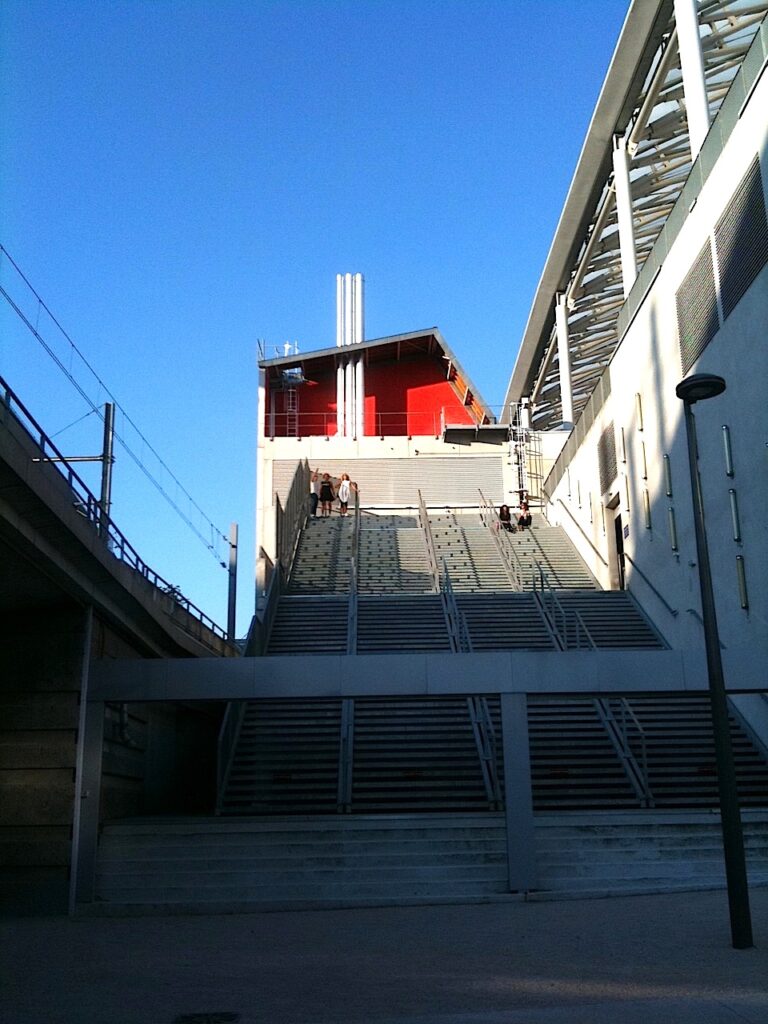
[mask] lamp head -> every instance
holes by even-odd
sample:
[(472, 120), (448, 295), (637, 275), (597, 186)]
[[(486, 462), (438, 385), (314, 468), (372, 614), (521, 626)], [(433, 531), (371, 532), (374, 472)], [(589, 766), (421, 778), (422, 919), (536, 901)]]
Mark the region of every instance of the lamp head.
[(687, 404), (691, 405), (699, 401), (709, 399), (720, 395), (726, 388), (726, 382), (722, 377), (712, 374), (700, 373), (686, 378), (676, 386), (676, 395)]

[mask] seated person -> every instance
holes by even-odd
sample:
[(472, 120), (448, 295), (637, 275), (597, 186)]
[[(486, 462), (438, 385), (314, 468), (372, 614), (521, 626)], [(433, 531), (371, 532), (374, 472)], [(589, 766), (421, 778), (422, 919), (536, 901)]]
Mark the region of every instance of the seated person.
[(527, 502), (521, 502), (519, 515), (517, 521), (518, 529), (522, 530), (531, 526), (532, 518)]
[(512, 532), (513, 528), (511, 520), (511, 512), (508, 505), (502, 504), (499, 509), (498, 515), (501, 528), (506, 530)]

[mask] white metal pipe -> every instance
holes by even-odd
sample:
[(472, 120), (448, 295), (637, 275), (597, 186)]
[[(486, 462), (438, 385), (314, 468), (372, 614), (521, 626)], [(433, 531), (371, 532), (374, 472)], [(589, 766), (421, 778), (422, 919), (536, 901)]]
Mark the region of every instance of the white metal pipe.
[(361, 343), (364, 339), (364, 311), (363, 288), (363, 279), (362, 274), (356, 273), (354, 279), (355, 303), (355, 330), (354, 339), (355, 343)]
[(356, 413), (356, 434), (357, 438), (361, 438), (365, 435), (364, 412), (365, 397), (364, 390), (364, 373), (363, 356), (362, 354), (357, 357), (355, 368), (355, 391)]
[(345, 428), (344, 435), (351, 438), (354, 434), (354, 367), (352, 359), (348, 359), (345, 368)]
[(344, 345), (350, 345), (352, 340), (352, 274), (346, 273), (344, 281)]
[(710, 127), (710, 119), (698, 18), (698, 11), (696, 0), (674, 0), (674, 7), (680, 56), (691, 153), (692, 160), (696, 159)]
[(563, 426), (572, 427), (574, 419), (568, 330), (566, 297), (562, 294), (557, 296), (555, 311), (556, 329), (557, 337)]
[(624, 295), (628, 295), (637, 276), (637, 269), (629, 171), (629, 162), (625, 138), (615, 138), (613, 153), (614, 181), (615, 186)]
[(343, 278), (341, 274), (336, 274), (336, 307), (337, 311), (336, 332), (336, 343), (337, 347), (343, 346)]
[(340, 437), (344, 435), (344, 409), (345, 387), (345, 373), (343, 363), (340, 356), (337, 367), (337, 436)]

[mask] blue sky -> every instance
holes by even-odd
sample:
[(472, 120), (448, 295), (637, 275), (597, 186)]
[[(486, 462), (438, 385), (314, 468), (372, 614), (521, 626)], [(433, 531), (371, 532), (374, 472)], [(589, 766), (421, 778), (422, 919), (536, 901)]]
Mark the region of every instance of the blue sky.
[[(594, 105), (624, 18), (627, 0), (268, 2), (49, 2), (6, 0), (0, 8), (3, 93), (0, 102), (0, 240), (115, 397), (199, 507), (223, 532), (236, 520), (241, 533), (238, 631), (244, 634), (252, 613), (257, 338), (273, 347), (295, 339), (303, 351), (335, 342), (335, 274), (350, 271), (365, 274), (367, 338), (437, 325), (490, 405), (500, 406), (538, 280)], [(113, 518), (147, 561), (222, 624), (226, 617), (226, 576), (204, 544), (179, 520), (121, 449), (116, 452)], [(51, 435), (86, 416), (55, 439), (65, 454), (92, 454), (101, 447), (101, 424), (4, 300), (0, 302), (0, 373)], [(118, 430), (204, 534), (208, 528), (176, 484), (118, 414)], [(98, 406), (107, 398), (44, 315), (38, 328)], [(35, 321), (39, 310), (6, 261), (0, 262), (0, 281)], [(98, 467), (84, 467), (84, 476), (98, 490)]]

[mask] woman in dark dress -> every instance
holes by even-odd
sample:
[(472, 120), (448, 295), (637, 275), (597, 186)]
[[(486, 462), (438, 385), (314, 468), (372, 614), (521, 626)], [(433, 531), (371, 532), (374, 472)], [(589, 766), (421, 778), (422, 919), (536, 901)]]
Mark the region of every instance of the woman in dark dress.
[(508, 505), (502, 504), (499, 509), (499, 513), (498, 514), (501, 527), (506, 530), (512, 532), (513, 529), (511, 521), (511, 513)]
[(321, 481), (319, 498), (321, 507), (321, 517), (325, 518), (330, 516), (332, 503), (335, 497), (333, 487), (328, 473), (324, 473)]

